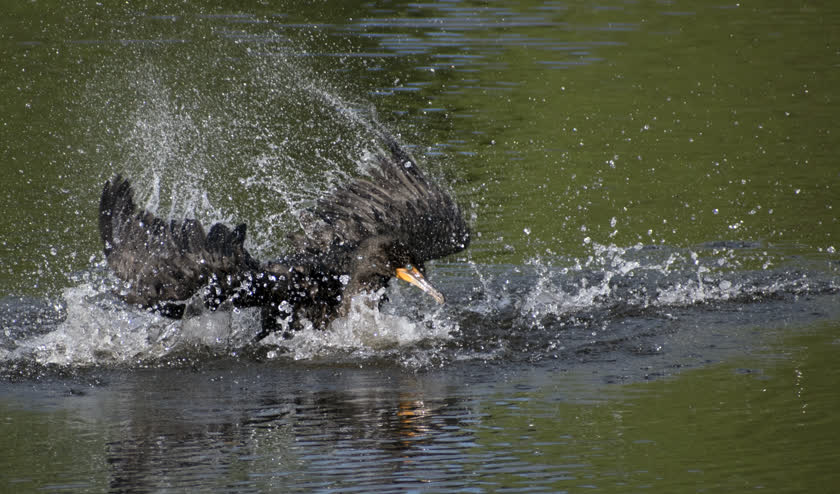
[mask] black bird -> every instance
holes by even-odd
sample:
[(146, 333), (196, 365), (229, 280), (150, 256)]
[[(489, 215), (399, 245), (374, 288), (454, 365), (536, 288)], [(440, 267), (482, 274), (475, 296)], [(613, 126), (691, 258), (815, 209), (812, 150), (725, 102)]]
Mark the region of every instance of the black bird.
[(207, 233), (198, 220), (165, 221), (135, 207), (130, 181), (118, 175), (104, 185), (100, 203), (99, 224), (108, 266), (126, 284), (119, 293), (125, 301), (180, 319), (196, 300), (213, 311), (224, 304), (242, 308), (260, 306), (262, 328), (256, 340), (280, 329), (286, 338), (306, 320), (323, 329), (333, 318), (346, 314), (353, 296), (362, 292), (375, 292), (395, 277), (413, 284), (442, 304), (445, 298), (424, 277), (424, 262), (465, 250), (471, 237), (459, 207), (448, 194), (426, 178), (415, 162), (392, 138), (385, 138), (387, 149), (376, 154), (369, 178), (358, 178), (317, 201), (301, 218), (306, 233), (289, 236), (297, 251), (265, 264), (254, 259), (245, 248), (246, 224), (231, 229), (220, 223), (212, 225)]

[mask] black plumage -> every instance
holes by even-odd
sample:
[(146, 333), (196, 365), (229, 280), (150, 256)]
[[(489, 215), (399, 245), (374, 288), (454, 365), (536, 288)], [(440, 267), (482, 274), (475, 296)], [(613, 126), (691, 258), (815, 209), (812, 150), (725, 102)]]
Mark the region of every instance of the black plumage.
[(318, 201), (300, 217), (305, 232), (291, 237), (296, 251), (277, 260), (260, 263), (245, 250), (246, 224), (231, 229), (217, 222), (206, 233), (201, 223), (193, 219), (167, 222), (146, 211), (137, 211), (129, 181), (118, 175), (106, 183), (101, 196), (99, 222), (108, 267), (126, 284), (119, 293), (127, 302), (155, 310), (171, 317), (182, 317), (188, 301), (198, 299), (211, 310), (226, 302), (236, 307), (261, 307), (262, 327), (257, 339), (281, 328), (288, 337), (304, 318), (322, 329), (334, 318), (347, 312), (351, 298), (361, 292), (376, 292), (395, 276), (412, 283), (442, 303), (443, 297), (423, 278), (424, 262), (459, 252), (468, 246), (471, 234), (459, 207), (448, 194), (425, 176), (416, 163), (393, 139), (386, 139), (387, 149), (374, 157), (368, 178), (356, 178)]

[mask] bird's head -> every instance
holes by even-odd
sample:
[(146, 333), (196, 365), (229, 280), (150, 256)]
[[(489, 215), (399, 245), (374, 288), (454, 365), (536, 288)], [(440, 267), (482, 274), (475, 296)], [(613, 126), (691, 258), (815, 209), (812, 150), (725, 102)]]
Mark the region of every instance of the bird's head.
[(440, 304), (444, 303), (444, 297), (425, 277), (425, 270), (422, 262), (417, 259), (403, 242), (389, 238), (379, 238), (366, 243), (359, 251), (359, 259), (364, 265), (363, 271), (367, 271), (371, 275), (378, 277), (384, 281), (383, 286), (392, 276), (415, 286), (433, 298)]
[(396, 277), (401, 280), (405, 281), (419, 288), (436, 300), (439, 304), (443, 304), (445, 300), (442, 294), (427, 281), (420, 268), (410, 263), (395, 269)]

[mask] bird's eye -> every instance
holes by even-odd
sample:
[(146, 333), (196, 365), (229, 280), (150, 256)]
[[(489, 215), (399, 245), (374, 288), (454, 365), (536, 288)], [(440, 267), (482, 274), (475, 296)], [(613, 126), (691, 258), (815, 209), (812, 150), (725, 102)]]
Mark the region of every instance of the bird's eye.
[(413, 266), (409, 263), (405, 265), (405, 269), (409, 271), (413, 270)]

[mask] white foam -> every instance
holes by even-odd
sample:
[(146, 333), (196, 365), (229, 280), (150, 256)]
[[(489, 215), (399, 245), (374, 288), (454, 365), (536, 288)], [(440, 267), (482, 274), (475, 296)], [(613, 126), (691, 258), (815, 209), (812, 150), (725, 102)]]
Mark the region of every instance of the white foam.
[(127, 365), (141, 364), (164, 357), (174, 352), (201, 348), (223, 352), (240, 347), (246, 343), (255, 332), (255, 316), (252, 311), (209, 311), (197, 317), (180, 320), (174, 320), (140, 309), (131, 307), (102, 293), (102, 288), (83, 283), (75, 287), (65, 289), (63, 293), (67, 315), (54, 331), (17, 342), (14, 357), (29, 358), (41, 364), (55, 364), (64, 366)]
[(288, 349), (295, 360), (323, 357), (338, 353), (349, 354), (360, 357), (368, 357), (389, 352), (413, 345), (428, 339), (449, 339), (452, 327), (436, 320), (437, 313), (427, 314), (423, 322), (414, 322), (404, 316), (382, 312), (376, 307), (384, 289), (374, 294), (362, 294), (355, 296), (351, 302), (351, 309), (346, 316), (334, 320), (327, 331), (308, 328), (296, 333), (292, 339), (283, 340), (273, 335), (263, 341)]
[[(67, 315), (54, 331), (17, 342), (17, 349), (4, 355), (4, 359), (28, 359), (43, 365), (51, 364), (76, 367), (104, 365), (144, 365), (166, 357), (176, 352), (209, 351), (217, 353), (233, 353), (249, 344), (259, 329), (259, 313), (258, 309), (205, 311), (198, 316), (175, 320), (124, 304), (87, 282), (63, 291)], [(261, 344), (285, 349), (296, 360), (327, 358), (339, 354), (364, 358), (391, 353), (425, 340), (449, 338), (453, 325), (437, 321), (438, 313), (426, 314), (424, 321), (414, 322), (404, 316), (379, 312), (376, 302), (382, 293), (355, 296), (349, 314), (332, 322), (327, 331), (310, 327), (295, 333), (293, 338), (285, 340), (275, 334), (265, 338)], [(279, 352), (269, 352), (269, 357), (276, 356)]]
[[(737, 266), (734, 260), (724, 257), (702, 257), (690, 250), (683, 252), (646, 252), (641, 260), (635, 259), (642, 249), (641, 245), (626, 248), (592, 243), (592, 254), (582, 261), (577, 259), (569, 268), (552, 268), (544, 259), (536, 258), (529, 262), (536, 268), (537, 281), (524, 298), (521, 308), (522, 314), (536, 318), (547, 314), (566, 315), (620, 304), (641, 307), (684, 306), (714, 301), (724, 301), (758, 292), (771, 293), (784, 289), (787, 285), (756, 286), (735, 281), (739, 275), (727, 274), (728, 269)], [(563, 286), (556, 275), (559, 271), (565, 278), (578, 279), (577, 286)]]
[(66, 305), (66, 316), (63, 322), (52, 332), (19, 342), (16, 352), (21, 355), (30, 355), (37, 363), (76, 366), (99, 364), (127, 363), (148, 358), (150, 351), (148, 342), (149, 334), (163, 330), (161, 322), (152, 314), (131, 312), (93, 303), (92, 300), (99, 295), (91, 285), (83, 284), (76, 287), (65, 289), (63, 295)]

